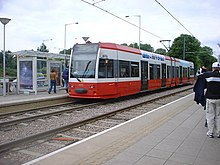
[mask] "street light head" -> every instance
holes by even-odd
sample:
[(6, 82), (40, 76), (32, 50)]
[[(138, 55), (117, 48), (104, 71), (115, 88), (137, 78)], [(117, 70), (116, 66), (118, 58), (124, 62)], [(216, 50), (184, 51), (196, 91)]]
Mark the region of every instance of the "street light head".
[(5, 25), (12, 19), (6, 18), (0, 18), (0, 22), (4, 25)]
[(75, 24), (79, 24), (77, 21)]
[(125, 16), (127, 18), (130, 16), (127, 16), (129, 15)]

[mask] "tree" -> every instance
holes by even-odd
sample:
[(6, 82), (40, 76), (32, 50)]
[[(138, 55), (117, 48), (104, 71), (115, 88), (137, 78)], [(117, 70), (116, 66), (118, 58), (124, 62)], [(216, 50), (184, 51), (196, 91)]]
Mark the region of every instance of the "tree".
[[(140, 44), (140, 49), (142, 50), (151, 51), (149, 52), (154, 52), (154, 48), (149, 44)], [(138, 43), (132, 43), (128, 45), (129, 44), (124, 43), (120, 45), (122, 45), (132, 47), (138, 49), (139, 49), (139, 47)]]
[(49, 50), (48, 50), (46, 45), (45, 45), (43, 42), (41, 46), (37, 48), (37, 51), (44, 52), (49, 52)]
[(207, 67), (207, 68), (211, 69), (212, 66), (211, 66), (213, 62), (216, 62), (217, 60), (216, 58), (212, 56), (213, 52), (213, 51), (210, 47), (206, 46), (202, 47), (201, 47), (200, 53), (198, 53), (198, 56), (200, 60), (200, 65), (203, 66)]
[(70, 48), (65, 51), (63, 50), (58, 53), (60, 54), (69, 54), (70, 56), (72, 48)]
[(128, 47), (131, 47), (139, 49), (139, 47), (137, 43), (132, 43), (128, 45), (130, 46)]
[(120, 45), (127, 46), (128, 46), (127, 43), (124, 43)]
[[(10, 77), (16, 77), (17, 75), (17, 70), (16, 72), (17, 66), (17, 60), (11, 52), (11, 50), (10, 52), (9, 50), (5, 52), (5, 72), (7, 75), (8, 73)], [(1, 58), (2, 57), (1, 59), (0, 57), (0, 77), (3, 75), (3, 53), (4, 52), (0, 52), (0, 56)]]
[[(181, 34), (179, 37), (175, 38), (173, 43), (170, 49), (169, 54), (170, 56), (175, 57), (180, 59), (184, 59), (185, 57), (186, 61), (189, 57), (187, 53), (191, 54), (189, 53), (192, 52), (196, 52), (200, 51), (200, 44), (201, 44), (195, 37), (185, 34)], [(184, 58), (184, 54), (185, 52), (185, 56)], [(185, 46), (185, 50), (184, 48)]]
[(165, 55), (167, 55), (167, 51), (166, 50), (162, 48), (158, 48), (155, 52), (155, 53)]
[(140, 44), (140, 49), (142, 50), (151, 51), (149, 52), (154, 52), (154, 48), (149, 44)]
[(209, 69), (211, 65), (215, 59), (212, 55), (213, 53), (212, 49), (206, 46), (205, 47), (201, 47), (201, 44), (198, 39), (190, 35), (185, 34), (181, 34), (179, 37), (175, 38), (173, 43), (168, 54), (170, 56), (181, 59), (184, 59), (188, 61), (192, 61), (194, 64), (196, 70), (202, 66), (209, 67)]

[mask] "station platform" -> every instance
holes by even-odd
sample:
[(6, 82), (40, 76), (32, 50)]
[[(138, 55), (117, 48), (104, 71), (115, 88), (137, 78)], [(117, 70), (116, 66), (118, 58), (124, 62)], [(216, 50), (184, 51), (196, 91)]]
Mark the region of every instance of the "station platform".
[(207, 129), (204, 125), (205, 121), (205, 112), (202, 106), (196, 104), (193, 100), (195, 94), (190, 94), (190, 95), (167, 104), (127, 122), (83, 140), (44, 156), (24, 164), (25, 165), (58, 165), (62, 164), (69, 165), (220, 165), (220, 138), (208, 138), (206, 135)]
[(43, 91), (37, 92), (36, 96), (35, 93), (31, 93), (27, 94), (23, 93), (19, 94), (8, 94), (5, 96), (0, 95), (0, 107), (10, 105), (16, 105), (21, 103), (30, 102), (36, 102), (42, 100), (57, 98), (69, 97), (68, 96), (68, 95), (64, 89), (57, 89), (57, 93), (55, 95), (53, 92), (50, 94), (49, 95), (47, 91)]

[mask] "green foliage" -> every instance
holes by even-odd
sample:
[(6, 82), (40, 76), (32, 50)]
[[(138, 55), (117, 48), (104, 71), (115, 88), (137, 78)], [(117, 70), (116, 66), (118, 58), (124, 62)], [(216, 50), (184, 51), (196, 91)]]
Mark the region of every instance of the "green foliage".
[[(154, 48), (149, 44), (140, 44), (140, 49), (142, 50), (151, 51), (149, 52), (154, 52)], [(129, 44), (124, 43), (122, 44), (120, 45), (122, 45), (131, 47), (139, 49), (139, 47), (138, 43), (132, 43), (128, 45)]]
[[(184, 51), (185, 53), (185, 58), (187, 61), (188, 55), (192, 52), (199, 52), (200, 50), (200, 45), (201, 43), (194, 37), (189, 35), (183, 34), (182, 33), (179, 37), (175, 38), (175, 39), (170, 49), (169, 54), (170, 56), (175, 57), (180, 59), (184, 59)], [(184, 44), (185, 46), (185, 51), (184, 48)]]
[(69, 54), (70, 56), (72, 48), (70, 48), (66, 50), (66, 53), (65, 50), (60, 51), (59, 54)]
[[(211, 64), (217, 60), (212, 56), (213, 52), (211, 48), (206, 46), (204, 47), (201, 46), (201, 44), (198, 39), (190, 35), (185, 34), (181, 34), (179, 37), (175, 38), (175, 39), (168, 53), (168, 55), (176, 58), (183, 59), (188, 60), (186, 61), (191, 61), (193, 62), (195, 66), (195, 70), (196, 70), (201, 67), (204, 66), (210, 69), (211, 68)], [(184, 48), (185, 46), (185, 50)]]
[(140, 49), (142, 50), (151, 51), (149, 52), (154, 52), (154, 48), (149, 44), (140, 44)]
[[(16, 77), (17, 75), (17, 61), (16, 57), (13, 57), (15, 56), (11, 54), (11, 51), (6, 51), (5, 56), (5, 74), (10, 76), (11, 77)], [(0, 77), (3, 77), (3, 52), (0, 52)]]
[(216, 58), (212, 56), (213, 52), (213, 51), (210, 47), (204, 46), (206, 47), (202, 47), (200, 51), (201, 53), (198, 54), (199, 60), (200, 60), (199, 62), (200, 66), (206, 66), (204, 67), (209, 68), (210, 71), (211, 69), (211, 67), (212, 63), (217, 61), (217, 60)]
[(44, 52), (49, 52), (49, 50), (48, 50), (46, 45), (45, 45), (43, 42), (41, 46), (37, 48), (37, 51)]
[(128, 46), (127, 43), (124, 43), (120, 45), (127, 46)]
[(159, 48), (154, 52), (158, 54), (167, 55), (167, 53), (166, 49), (160, 48)]

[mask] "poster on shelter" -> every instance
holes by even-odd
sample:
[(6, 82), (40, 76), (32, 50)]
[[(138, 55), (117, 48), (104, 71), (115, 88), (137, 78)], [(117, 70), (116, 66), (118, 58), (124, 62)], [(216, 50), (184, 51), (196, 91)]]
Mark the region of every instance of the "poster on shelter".
[(20, 80), (20, 89), (33, 89), (33, 74), (32, 61), (20, 61), (20, 76), (19, 74)]

